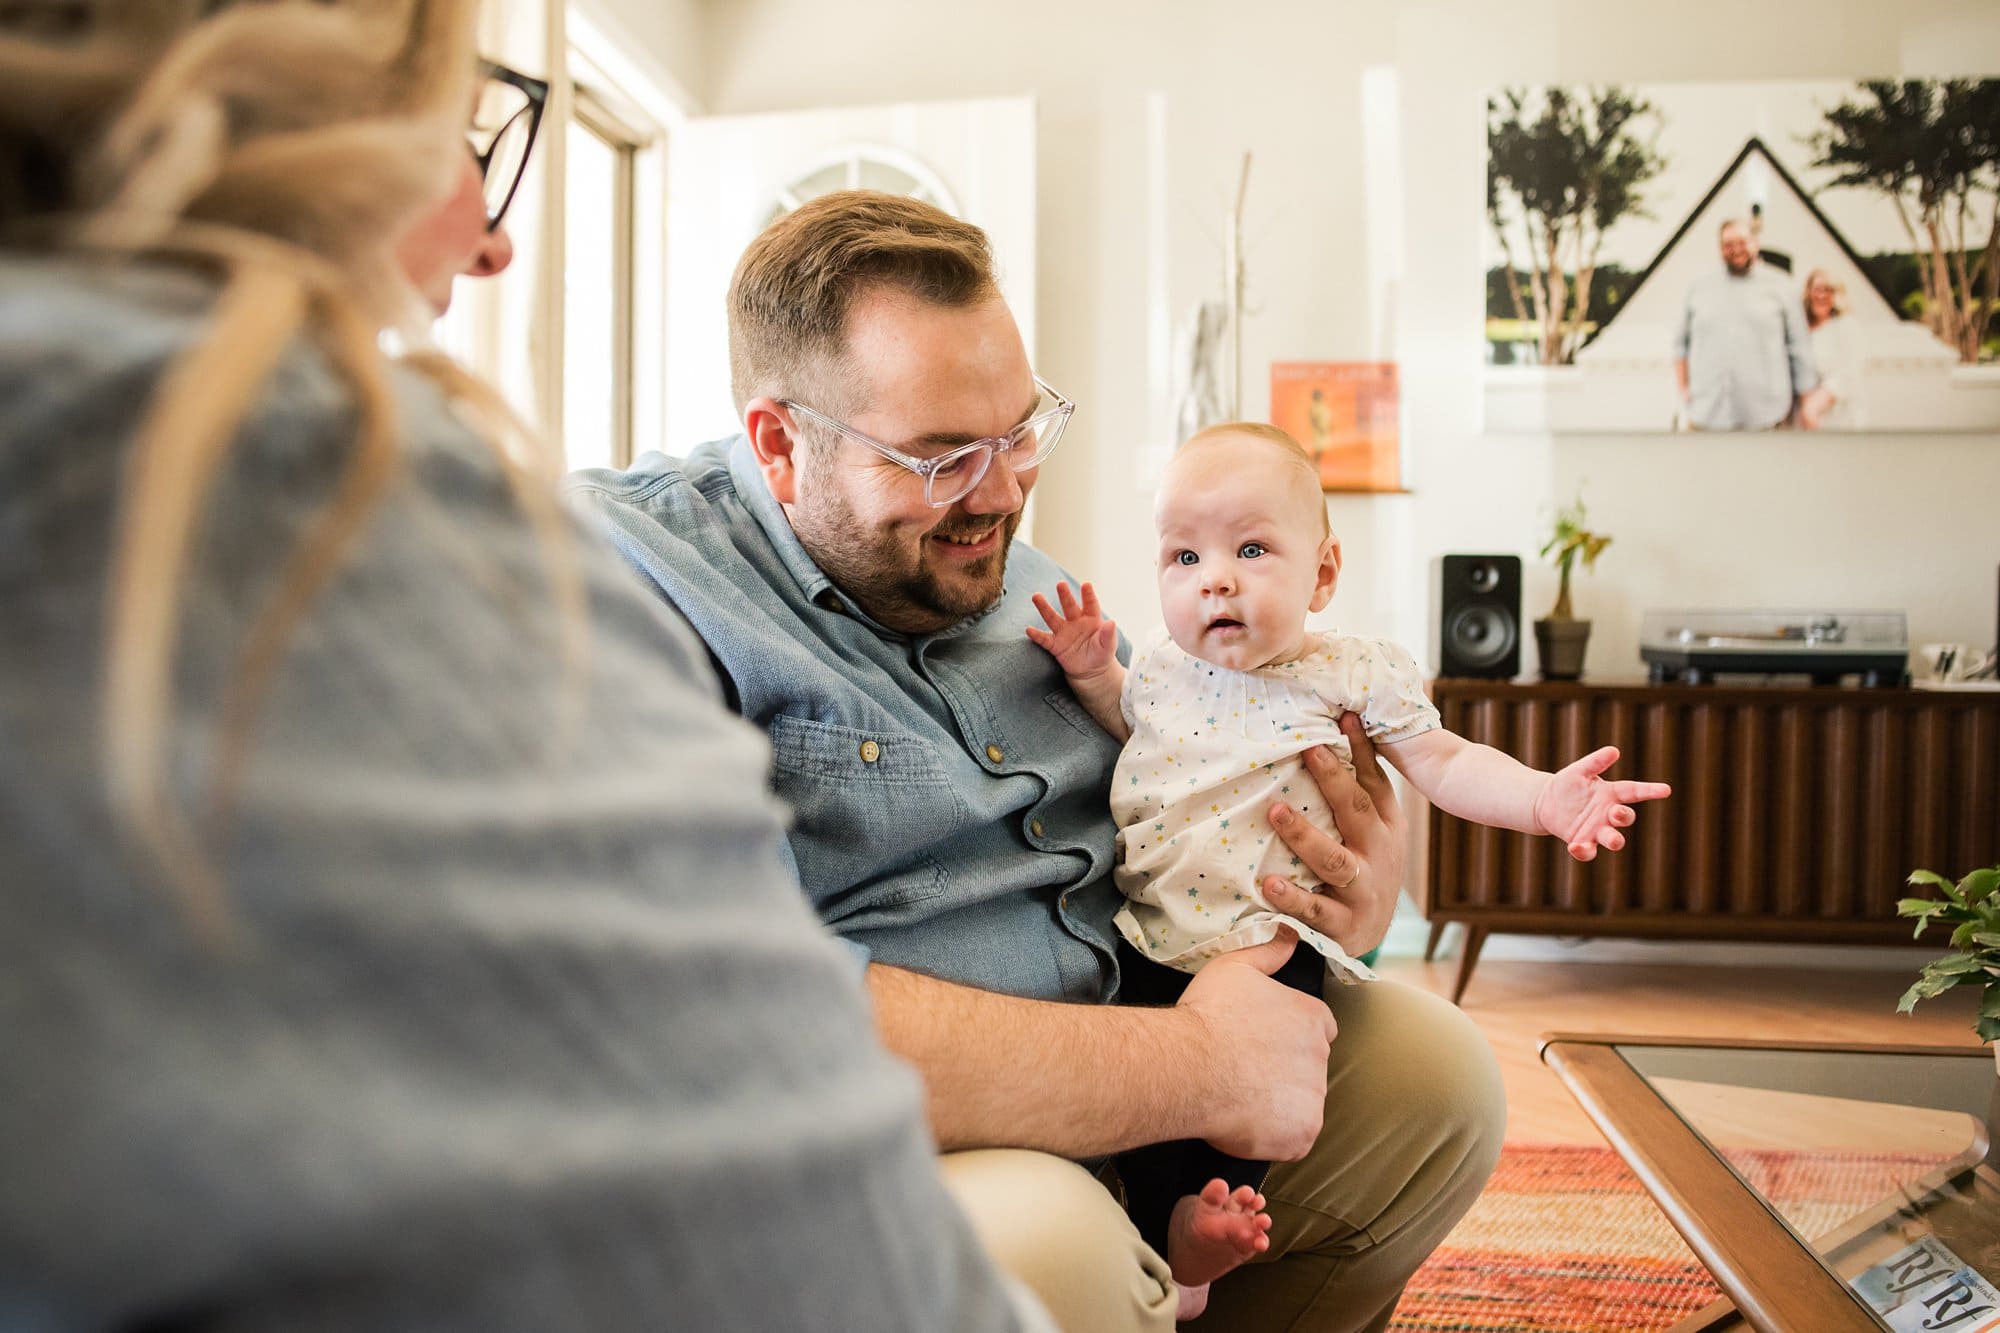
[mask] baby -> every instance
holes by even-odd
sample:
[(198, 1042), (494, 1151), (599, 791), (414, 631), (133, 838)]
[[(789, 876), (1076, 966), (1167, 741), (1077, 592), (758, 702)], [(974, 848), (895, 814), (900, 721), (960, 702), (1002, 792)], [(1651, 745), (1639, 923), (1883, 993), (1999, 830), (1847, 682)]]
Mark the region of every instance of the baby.
[[(1337, 942), (1272, 909), (1258, 886), (1273, 874), (1312, 886), (1299, 862), (1272, 831), (1267, 813), (1280, 799), (1329, 833), (1334, 829), (1302, 758), (1308, 748), (1324, 744), (1350, 763), (1339, 717), (1356, 712), (1388, 762), (1438, 807), (1475, 822), (1563, 838), (1578, 861), (1622, 847), (1635, 802), (1668, 796), (1665, 784), (1601, 780), (1619, 753), (1608, 746), (1550, 774), (1442, 729), (1412, 656), (1388, 643), (1306, 630), (1306, 616), (1328, 605), (1341, 562), (1312, 460), (1288, 434), (1260, 423), (1238, 423), (1202, 430), (1177, 451), (1162, 481), (1157, 508), (1159, 589), (1166, 633), (1125, 668), (1115, 659), (1117, 628), (1102, 612), (1092, 585), (1059, 588), (1060, 609), (1034, 598), (1047, 628), (1029, 627), (1028, 638), (1056, 657), (1077, 697), (1106, 730), (1125, 742), (1110, 794), (1121, 856), (1115, 879), (1127, 902), (1116, 923), (1132, 950), (1175, 973), (1137, 963), (1127, 969), (1129, 997), (1170, 1002), (1191, 974), (1222, 953), (1267, 942), (1288, 928), (1316, 952), (1308, 968), (1288, 968), (1280, 978), (1317, 996), (1327, 969), (1343, 982), (1373, 979)], [(1136, 1220), (1165, 1254), (1181, 1287), (1183, 1319), (1205, 1306), (1206, 1284), (1269, 1246), (1260, 1187), (1265, 1164), (1239, 1162), (1201, 1144), (1143, 1150), (1138, 1189), (1121, 1161)], [(1160, 1203), (1160, 1174), (1172, 1188)]]

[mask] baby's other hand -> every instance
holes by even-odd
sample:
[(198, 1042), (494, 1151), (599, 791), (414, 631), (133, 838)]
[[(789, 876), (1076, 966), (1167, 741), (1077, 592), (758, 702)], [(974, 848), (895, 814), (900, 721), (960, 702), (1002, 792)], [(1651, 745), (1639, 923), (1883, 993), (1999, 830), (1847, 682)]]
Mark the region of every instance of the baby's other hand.
[(1634, 803), (1666, 797), (1672, 793), (1668, 784), (1632, 781), (1603, 781), (1600, 775), (1620, 758), (1616, 747), (1603, 747), (1551, 775), (1535, 803), (1535, 815), (1545, 833), (1565, 839), (1570, 855), (1579, 862), (1593, 860), (1600, 846), (1611, 851), (1621, 850), (1625, 842), (1621, 829), (1635, 823)]
[(1103, 615), (1094, 587), (1087, 581), (1081, 584), (1080, 596), (1066, 583), (1059, 585), (1060, 613), (1038, 592), (1031, 600), (1048, 628), (1029, 626), (1025, 631), (1030, 640), (1055, 657), (1065, 673), (1071, 680), (1092, 678), (1110, 668), (1116, 660), (1117, 629), (1114, 622)]

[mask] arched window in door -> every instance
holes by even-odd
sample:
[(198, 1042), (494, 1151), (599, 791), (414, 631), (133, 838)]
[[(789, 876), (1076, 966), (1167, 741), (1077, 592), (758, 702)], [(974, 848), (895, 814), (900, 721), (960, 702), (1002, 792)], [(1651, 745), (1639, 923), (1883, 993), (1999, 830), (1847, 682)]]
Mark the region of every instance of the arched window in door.
[(839, 190), (861, 188), (911, 196), (957, 215), (958, 204), (941, 179), (913, 154), (891, 147), (869, 144), (855, 144), (837, 148), (816, 159), (788, 185), (780, 189), (766, 225), (819, 195)]

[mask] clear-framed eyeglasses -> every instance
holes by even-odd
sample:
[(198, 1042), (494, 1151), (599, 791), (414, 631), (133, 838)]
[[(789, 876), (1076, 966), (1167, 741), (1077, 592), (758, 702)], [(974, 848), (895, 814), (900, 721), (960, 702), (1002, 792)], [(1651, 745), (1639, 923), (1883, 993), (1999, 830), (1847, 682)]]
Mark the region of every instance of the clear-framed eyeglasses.
[(1016, 473), (1038, 467), (1056, 447), (1075, 409), (1075, 403), (1036, 375), (1033, 380), (1041, 395), (1031, 414), (1004, 436), (981, 438), (957, 444), (934, 456), (917, 456), (894, 447), (793, 399), (778, 400), (784, 407), (876, 452), (924, 479), (926, 501), (931, 507), (944, 508), (963, 498), (979, 485), (997, 455)]
[(549, 96), (549, 83), (487, 60), (480, 65), (483, 77), (468, 136), (481, 172), (488, 231), (498, 228), (520, 185)]

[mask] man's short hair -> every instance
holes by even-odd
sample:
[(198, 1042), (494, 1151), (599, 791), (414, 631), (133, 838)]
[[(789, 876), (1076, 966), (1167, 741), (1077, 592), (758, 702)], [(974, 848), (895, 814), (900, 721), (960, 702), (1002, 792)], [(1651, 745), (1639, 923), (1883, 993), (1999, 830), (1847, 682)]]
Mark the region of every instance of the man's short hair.
[[(746, 250), (735, 271), (728, 296), (732, 391), (738, 411), (753, 397), (820, 395), (832, 389), (846, 352), (846, 320), (855, 301), (872, 286), (890, 287), (937, 306), (961, 307), (998, 295), (990, 245), (983, 230), (917, 199), (875, 191), (849, 190), (819, 196), (770, 225)], [(815, 404), (826, 410), (850, 410), (854, 404)]]

